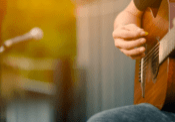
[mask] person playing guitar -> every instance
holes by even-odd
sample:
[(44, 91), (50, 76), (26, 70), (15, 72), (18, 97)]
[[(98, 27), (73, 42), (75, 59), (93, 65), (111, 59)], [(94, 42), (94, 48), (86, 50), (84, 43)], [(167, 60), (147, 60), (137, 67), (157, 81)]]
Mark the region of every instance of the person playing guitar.
[[(172, 50), (174, 50), (175, 46), (174, 41), (170, 41), (174, 38), (173, 36), (175, 32), (173, 28), (172, 20), (175, 16), (174, 12), (175, 10), (175, 0), (132, 0), (129, 4), (123, 11), (119, 13), (115, 20), (114, 25), (113, 37), (115, 46), (124, 54), (132, 59), (136, 59), (136, 68), (135, 84), (134, 103), (137, 105), (132, 105), (116, 108), (98, 113), (91, 117), (87, 122), (175, 122), (175, 95), (174, 84), (175, 75), (169, 70), (174, 70), (175, 64), (174, 66), (175, 59), (170, 55), (173, 51), (169, 51), (167, 48), (165, 49), (164, 45), (168, 44), (173, 45)], [(138, 74), (136, 73), (141, 73), (140, 79), (136, 77)], [(166, 52), (168, 50), (168, 54), (164, 55), (162, 53)], [(139, 69), (139, 65), (141, 65), (141, 70)], [(171, 33), (167, 34), (169, 30)], [(172, 48), (169, 45), (168, 48)], [(167, 42), (166, 40), (171, 40)], [(144, 66), (148, 64), (145, 68)], [(149, 71), (149, 66), (151, 69)], [(153, 69), (152, 67), (157, 67)], [(143, 85), (146, 84), (146, 87)], [(165, 75), (161, 74), (165, 73)], [(163, 81), (160, 80), (163, 79)]]

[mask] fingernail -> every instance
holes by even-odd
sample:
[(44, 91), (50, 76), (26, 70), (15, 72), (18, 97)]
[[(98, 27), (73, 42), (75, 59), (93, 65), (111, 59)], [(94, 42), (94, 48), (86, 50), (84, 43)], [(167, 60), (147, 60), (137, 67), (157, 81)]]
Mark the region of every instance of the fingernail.
[(145, 31), (145, 32), (146, 37), (149, 33)]
[(146, 36), (150, 33), (147, 33), (149, 32), (143, 31), (142, 30), (141, 35)]
[(141, 39), (141, 43), (145, 43), (147, 41), (145, 39)]
[(140, 49), (140, 52), (143, 52), (145, 50), (142, 46)]

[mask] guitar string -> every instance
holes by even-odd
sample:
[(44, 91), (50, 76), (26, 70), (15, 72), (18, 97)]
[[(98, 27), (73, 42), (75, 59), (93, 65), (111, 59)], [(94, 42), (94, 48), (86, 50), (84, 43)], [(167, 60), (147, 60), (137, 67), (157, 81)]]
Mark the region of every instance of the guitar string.
[[(147, 70), (146, 69), (148, 65), (148, 61), (146, 62), (144, 62), (143, 70)], [(157, 50), (156, 55), (151, 59), (154, 60), (158, 57), (159, 51), (158, 52)]]
[[(157, 50), (160, 49), (158, 48), (159, 47), (159, 43), (156, 44), (148, 53), (148, 54), (147, 53), (144, 60), (146, 60), (146, 64), (144, 65), (144, 69), (143, 70), (145, 72), (146, 69), (147, 68), (147, 63), (150, 57), (154, 54), (152, 52), (154, 50), (154, 53), (156, 51), (156, 55), (155, 55), (156, 58), (158, 55), (159, 54), (159, 51)], [(144, 62), (145, 63), (145, 61)], [(144, 3), (143, 3), (144, 4)], [(158, 48), (158, 49), (157, 48)], [(158, 53), (158, 54), (157, 53)], [(154, 60), (154, 59), (153, 59)], [(140, 62), (141, 62), (141, 61)], [(139, 64), (140, 64), (140, 63)], [(145, 65), (146, 65), (146, 66)], [(145, 67), (146, 67), (146, 68)], [(139, 72), (140, 72), (140, 71)]]
[[(155, 46), (160, 44), (158, 43), (148, 52), (148, 53), (145, 58), (149, 56), (150, 55), (152, 55), (151, 52), (151, 50), (152, 50), (157, 47)], [(140, 5), (144, 5), (144, 1), (143, 3)], [(151, 54), (149, 54), (149, 53), (150, 53)]]
[[(150, 53), (150, 54), (156, 53), (154, 54), (155, 56), (154, 57), (153, 60), (158, 56), (159, 53), (158, 53), (159, 51), (158, 51), (159, 48), (157, 48), (158, 47), (156, 43), (156, 46), (153, 47), (154, 48), (154, 51)], [(153, 55), (149, 55), (149, 57), (147, 57), (147, 60), (145, 61), (145, 59), (144, 59), (143, 71), (146, 71), (147, 65), (148, 64), (148, 59), (150, 59), (151, 56), (153, 56)], [(156, 48), (155, 47), (156, 47)], [(149, 52), (150, 52), (150, 51)], [(140, 71), (139, 72), (140, 72)]]
[[(159, 43), (155, 43), (157, 44), (153, 46), (153, 49), (152, 47), (150, 51), (149, 49), (149, 51), (144, 58), (144, 63), (146, 60), (146, 63), (148, 59), (149, 61), (150, 55), (151, 57), (154, 53), (156, 49), (156, 52), (159, 45)], [(150, 43), (153, 44), (155, 42)]]
[[(153, 48), (151, 48), (151, 50), (146, 55), (144, 59), (144, 65), (143, 65), (143, 70), (147, 69), (145, 67), (147, 67), (147, 62), (148, 62), (148, 60), (150, 59), (150, 57), (152, 57), (153, 53), (154, 55), (157, 55), (157, 52), (160, 52), (158, 51), (159, 48), (158, 48), (159, 47), (159, 43), (156, 43), (156, 45)], [(155, 54), (156, 53), (156, 54)], [(154, 59), (153, 59), (154, 60)], [(139, 72), (140, 72), (140, 71)]]
[[(157, 47), (154, 50), (153, 52), (150, 53), (155, 55), (154, 56), (152, 60), (155, 60), (155, 58), (157, 58), (157, 56), (159, 56), (159, 48), (158, 48), (159, 46), (157, 46), (157, 44), (160, 44), (158, 43), (156, 44)], [(149, 57), (147, 57), (147, 60), (144, 59), (144, 66), (143, 66), (143, 71), (147, 65), (148, 62), (148, 59), (150, 59), (150, 56), (153, 56), (153, 55), (150, 55)], [(174, 42), (173, 41), (168, 41), (168, 43), (174, 45)], [(173, 38), (170, 38), (169, 40), (173, 39)], [(170, 51), (173, 51), (171, 50), (169, 51), (170, 54)], [(175, 47), (173, 47), (173, 50)], [(155, 46), (153, 47), (154, 48)], [(154, 53), (155, 53), (155, 54)]]
[[(147, 62), (150, 58), (150, 56), (152, 56), (154, 52), (152, 53), (153, 50), (156, 50), (157, 52), (157, 47), (159, 50), (158, 46), (159, 48), (159, 43), (157, 43), (146, 55), (144, 59), (144, 63), (146, 61)], [(144, 2), (141, 4), (144, 5)]]
[[(153, 59), (154, 61), (155, 57), (156, 59), (159, 54), (159, 47), (160, 43), (158, 43), (160, 42), (156, 43), (154, 47), (152, 48), (151, 49), (146, 55), (144, 58), (144, 61), (143, 70), (147, 69), (144, 67), (147, 67), (148, 60), (149, 60), (151, 56), (152, 59), (154, 53), (154, 58)], [(167, 40), (169, 40), (167, 43), (171, 45), (174, 45), (174, 41), (172, 40), (174, 40), (173, 37), (171, 37)], [(171, 52), (172, 50), (170, 47), (171, 51), (170, 49), (169, 52), (170, 54), (170, 50)], [(174, 50), (175, 46), (172, 47)], [(171, 28), (171, 30), (172, 30), (172, 29)]]
[[(159, 43), (160, 45), (159, 41), (148, 53), (149, 54), (145, 56), (144, 61), (144, 62), (148, 62), (146, 61), (150, 59), (150, 55), (151, 57), (156, 51), (156, 54), (159, 48)], [(174, 39), (172, 38), (168, 39), (171, 41), (168, 41), (169, 44), (174, 45), (174, 42), (170, 40)], [(174, 50), (175, 47), (173, 47)], [(171, 52), (172, 50), (173, 49), (170, 50)]]
[[(147, 62), (150, 58), (151, 57), (154, 55), (155, 55), (155, 53), (157, 53), (159, 49), (159, 45), (158, 47), (157, 45), (153, 52), (152, 51), (150, 55), (146, 57), (146, 60), (144, 57), (144, 62)], [(156, 54), (156, 55), (157, 55), (158, 54)]]
[[(154, 60), (158, 55), (157, 52), (158, 54), (159, 50), (158, 52), (159, 48), (160, 43), (158, 41), (153, 47), (152, 49), (151, 47), (151, 49), (146, 55), (144, 58), (144, 62), (143, 69), (144, 71), (147, 67), (148, 59), (149, 61), (150, 57), (152, 58), (154, 54), (155, 56), (156, 57), (152, 59)], [(153, 41), (153, 43), (154, 43), (154, 42)], [(146, 67), (146, 68), (145, 69), (145, 67)]]
[[(151, 54), (151, 50), (154, 50), (152, 49), (148, 52), (147, 56), (147, 58), (150, 52)], [(153, 48), (156, 48), (156, 45), (160, 45), (159, 44), (158, 42)], [(143, 3), (140, 5), (144, 5), (145, 4), (143, 0)], [(159, 8), (160, 7), (162, 3), (161, 1)], [(145, 56), (145, 58), (146, 58), (146, 57)]]
[(148, 62), (146, 61), (149, 60), (152, 55), (159, 49), (158, 46), (159, 48), (159, 43), (158, 43), (152, 48), (151, 49), (146, 55), (144, 58), (144, 62)]
[[(148, 63), (146, 63), (143, 68), (143, 72), (146, 72), (147, 71)], [(153, 59), (153, 60), (159, 56), (157, 54)], [(140, 71), (139, 72), (140, 74)]]
[[(147, 60), (145, 63), (144, 61), (143, 70), (145, 70), (147, 68), (148, 62)], [(159, 52), (158, 49), (155, 55), (152, 60), (155, 60), (155, 57), (156, 59), (159, 53), (157, 52)]]
[[(144, 58), (144, 62), (145, 66), (147, 62), (150, 58), (150, 56), (151, 58), (153, 54), (156, 53), (157, 53), (157, 51), (160, 52), (158, 51), (160, 43), (158, 41), (155, 46), (148, 52)], [(168, 41), (169, 45), (171, 43), (173, 46), (173, 41)], [(174, 39), (172, 38), (168, 39), (170, 40)], [(158, 54), (154, 54), (156, 55)]]
[[(156, 50), (160, 49), (158, 48), (160, 43), (159, 42), (155, 44), (153, 48), (152, 47), (150, 51), (149, 49), (149, 51), (144, 58), (144, 61), (143, 70), (146, 70), (147, 66), (147, 62), (154, 53), (158, 51)], [(153, 44), (155, 42), (150, 43)], [(157, 54), (156, 53), (156, 55), (157, 55)], [(139, 64), (140, 64), (140, 63), (139, 62)], [(146, 68), (145, 69), (145, 67), (146, 67)], [(140, 71), (139, 70), (139, 72), (140, 72)]]
[(159, 46), (159, 43), (158, 43), (152, 48), (151, 49), (146, 55), (144, 58), (144, 60), (147, 60), (154, 52), (155, 49), (156, 51)]

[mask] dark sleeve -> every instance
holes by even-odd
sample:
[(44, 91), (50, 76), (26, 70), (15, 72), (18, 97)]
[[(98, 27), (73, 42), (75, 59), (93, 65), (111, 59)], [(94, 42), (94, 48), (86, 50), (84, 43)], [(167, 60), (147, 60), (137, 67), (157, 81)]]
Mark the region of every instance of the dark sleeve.
[(140, 11), (144, 11), (147, 7), (158, 8), (159, 7), (162, 0), (134, 0), (135, 5)]

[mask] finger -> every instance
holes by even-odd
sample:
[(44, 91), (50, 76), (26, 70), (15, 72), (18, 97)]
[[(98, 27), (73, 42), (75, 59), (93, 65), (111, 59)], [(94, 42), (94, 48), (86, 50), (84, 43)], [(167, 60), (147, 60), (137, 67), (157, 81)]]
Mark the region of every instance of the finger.
[(116, 39), (115, 41), (115, 45), (116, 47), (122, 49), (120, 48), (124, 49), (128, 49), (126, 50), (132, 49), (136, 47), (138, 47), (146, 43), (146, 39), (144, 38), (139, 38), (139, 39), (128, 41), (130, 40)]
[(115, 38), (130, 39), (142, 37), (147, 35), (147, 33), (145, 31), (141, 30), (134, 31), (130, 31), (123, 29), (116, 29), (113, 33), (113, 37), (115, 40)]
[(137, 55), (139, 55), (145, 52), (145, 47), (138, 47), (140, 48), (135, 48), (130, 50), (122, 49), (120, 49), (121, 51), (122, 52), (126, 55), (130, 57)]
[(134, 24), (130, 24), (123, 26), (123, 29), (125, 29), (129, 31), (145, 31), (143, 29)]
[(143, 54), (131, 56), (129, 57), (134, 60), (134, 59), (137, 60), (135, 59), (140, 59), (144, 57), (145, 57), (145, 53), (141, 53)]

